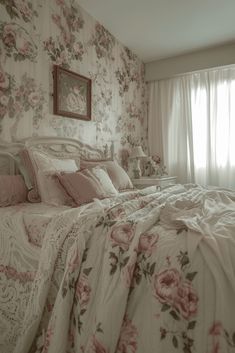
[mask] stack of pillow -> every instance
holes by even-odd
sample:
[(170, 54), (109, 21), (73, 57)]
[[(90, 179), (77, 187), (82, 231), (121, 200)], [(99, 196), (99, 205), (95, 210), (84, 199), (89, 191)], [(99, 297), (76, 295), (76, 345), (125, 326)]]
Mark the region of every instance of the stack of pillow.
[[(11, 184), (11, 197), (12, 201), (0, 203), (1, 207), (25, 201), (27, 196), (28, 201), (33, 202), (42, 202), (53, 205), (60, 206), (58, 205), (78, 206), (90, 202), (95, 198), (101, 199), (115, 196), (121, 191), (132, 189), (134, 188), (128, 175), (120, 165), (115, 161), (108, 160), (103, 161), (85, 160), (81, 160), (75, 156), (71, 158), (57, 158), (36, 149), (31, 148), (20, 151), (20, 157), (22, 162), (28, 173), (30, 180), (30, 190), (27, 192), (23, 179), (20, 175), (14, 176), (4, 176), (9, 180), (6, 182), (2, 175), (0, 178), (0, 183)], [(19, 188), (18, 197), (14, 196)]]

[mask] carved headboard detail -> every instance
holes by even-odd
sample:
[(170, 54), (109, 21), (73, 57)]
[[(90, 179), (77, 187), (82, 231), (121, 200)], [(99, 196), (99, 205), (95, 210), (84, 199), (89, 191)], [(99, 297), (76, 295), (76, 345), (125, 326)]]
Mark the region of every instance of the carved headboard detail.
[(103, 149), (94, 148), (77, 140), (69, 138), (55, 137), (37, 137), (35, 138), (31, 138), (24, 140), (25, 147), (34, 147), (42, 151), (50, 154), (60, 158), (79, 155), (82, 159), (113, 159), (113, 143), (109, 148), (106, 144)]
[(25, 139), (17, 143), (0, 142), (0, 174), (14, 174), (19, 173), (19, 165), (22, 173), (22, 166), (18, 159), (18, 154), (21, 149), (26, 148), (34, 147), (42, 151), (59, 158), (73, 158), (77, 156), (84, 159), (93, 159), (97, 160), (104, 159), (113, 159), (114, 153), (114, 147), (112, 142), (110, 146), (106, 145), (101, 149), (92, 147), (77, 140), (69, 138), (55, 137), (37, 137)]

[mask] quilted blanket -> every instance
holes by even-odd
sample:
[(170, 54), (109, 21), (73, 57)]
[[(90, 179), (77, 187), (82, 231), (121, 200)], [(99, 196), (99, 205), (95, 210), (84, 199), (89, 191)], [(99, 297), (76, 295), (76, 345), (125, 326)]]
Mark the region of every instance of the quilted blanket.
[(124, 194), (103, 203), (98, 201), (83, 208), (65, 210), (45, 220), (40, 245), (30, 242), (24, 214), (18, 211), (14, 216), (7, 214), (1, 218), (0, 311), (0, 352), (5, 353), (167, 353), (175, 352), (190, 353), (231, 353), (235, 351), (235, 193), (225, 190), (204, 188), (194, 185), (178, 185), (159, 192), (138, 191)]

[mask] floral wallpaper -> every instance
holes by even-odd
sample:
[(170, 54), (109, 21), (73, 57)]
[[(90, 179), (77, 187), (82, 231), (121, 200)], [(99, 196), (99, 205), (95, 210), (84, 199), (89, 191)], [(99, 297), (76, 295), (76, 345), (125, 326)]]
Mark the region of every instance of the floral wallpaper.
[[(35, 1), (23, 0), (0, 0), (0, 139), (7, 141), (12, 141), (31, 136), (62, 136), (76, 138), (89, 144), (101, 146), (114, 140), (116, 156), (126, 165), (127, 158), (131, 147), (140, 144), (145, 148), (147, 144), (147, 107), (146, 86), (144, 76), (144, 64), (127, 48), (120, 43), (99, 23), (82, 9), (78, 4), (78, 0), (39, 0)], [(57, 64), (92, 79), (92, 121), (85, 121), (53, 115), (53, 64)]]

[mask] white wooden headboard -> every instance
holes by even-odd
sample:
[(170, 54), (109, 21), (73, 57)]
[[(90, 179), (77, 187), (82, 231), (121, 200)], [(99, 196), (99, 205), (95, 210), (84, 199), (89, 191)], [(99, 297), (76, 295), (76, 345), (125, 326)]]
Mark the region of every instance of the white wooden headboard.
[(106, 144), (102, 150), (97, 148), (92, 147), (77, 140), (69, 138), (57, 137), (35, 137), (37, 138), (32, 138), (24, 140), (25, 144), (25, 147), (34, 147), (54, 155), (62, 158), (71, 154), (76, 154), (80, 156), (80, 158), (87, 159), (113, 159), (113, 144), (111, 144), (109, 148)]
[(18, 143), (6, 143), (0, 142), (0, 174), (15, 174), (17, 170), (17, 165), (16, 160), (20, 149), (27, 148), (34, 147), (57, 157), (64, 158), (64, 157), (68, 158), (68, 156), (78, 156), (84, 159), (93, 159), (97, 160), (108, 159), (113, 159), (114, 155), (114, 147), (112, 142), (110, 146), (106, 145), (101, 149), (92, 147), (77, 140), (69, 138), (57, 137), (35, 137), (22, 140)]

